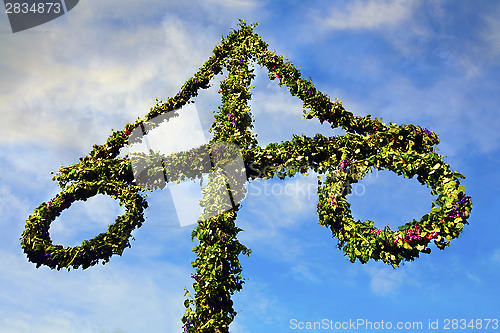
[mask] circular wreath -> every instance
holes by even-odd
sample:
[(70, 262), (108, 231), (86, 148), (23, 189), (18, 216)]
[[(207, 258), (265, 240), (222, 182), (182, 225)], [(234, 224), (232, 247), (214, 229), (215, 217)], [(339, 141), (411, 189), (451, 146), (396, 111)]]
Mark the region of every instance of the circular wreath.
[[(465, 196), (464, 189), (457, 179), (464, 178), (460, 173), (451, 171), (449, 165), (443, 162), (441, 156), (434, 152), (422, 153), (411, 150), (405, 152), (392, 150), (386, 151), (382, 150), (372, 151), (373, 155), (369, 159), (344, 158), (339, 164), (336, 172), (328, 173), (324, 184), (318, 179), (318, 194), (319, 198), (318, 211), (320, 224), (330, 228), (339, 241), (338, 245), (353, 263), (356, 259), (365, 264), (369, 259), (380, 260), (395, 267), (403, 260), (414, 260), (421, 253), (430, 253), (429, 243), (433, 240), (439, 249), (443, 249), (450, 244), (450, 240), (459, 236), (472, 208), (470, 197)], [(418, 221), (414, 220), (400, 227), (395, 232), (387, 226), (383, 229), (375, 228), (373, 221), (354, 221), (346, 196), (351, 192), (352, 185), (364, 177), (374, 167), (378, 169), (387, 169), (411, 179), (416, 174), (419, 182), (432, 188), (432, 195), (439, 195), (432, 205), (432, 209)], [(432, 131), (424, 130), (426, 134), (432, 134)]]
[[(81, 267), (85, 269), (98, 263), (100, 259), (104, 260), (103, 264), (107, 262), (113, 254), (121, 255), (124, 249), (130, 246), (129, 239), (133, 230), (144, 222), (143, 211), (147, 206), (146, 200), (138, 193), (141, 189), (124, 176), (119, 179), (121, 168), (127, 161), (119, 159), (108, 165), (108, 173), (116, 175), (114, 177), (94, 172), (100, 168), (83, 168), (83, 164), (78, 164), (71, 176), (79, 180), (68, 185), (53, 199), (46, 203), (42, 203), (28, 219), (21, 240), (21, 244), (30, 261), (36, 264), (37, 268), (43, 265), (59, 269), (65, 267), (69, 270), (71, 265), (75, 269)], [(114, 199), (120, 199), (119, 206), (125, 206), (126, 212), (122, 215), (117, 217), (114, 223), (109, 226), (107, 232), (101, 233), (89, 240), (84, 240), (80, 246), (68, 247), (53, 244), (49, 234), (50, 225), (57, 217), (75, 201), (84, 201), (98, 194), (108, 195)], [(100, 178), (97, 182), (87, 180), (91, 174)]]

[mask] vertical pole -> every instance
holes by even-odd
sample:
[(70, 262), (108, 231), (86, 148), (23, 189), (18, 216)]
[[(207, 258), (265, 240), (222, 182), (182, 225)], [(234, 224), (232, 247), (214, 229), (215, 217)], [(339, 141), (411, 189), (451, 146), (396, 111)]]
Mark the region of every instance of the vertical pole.
[[(193, 286), (195, 297), (184, 301), (187, 309), (183, 319), (185, 332), (213, 332), (228, 333), (230, 324), (236, 315), (231, 297), (234, 292), (242, 289), (243, 280), (241, 274), (241, 267), (238, 257), (241, 253), (249, 255), (251, 251), (238, 241), (237, 234), (242, 230), (236, 226), (235, 222), (239, 206), (233, 198), (241, 198), (245, 191), (241, 176), (230, 180), (231, 188), (226, 179), (230, 176), (223, 169), (215, 167), (209, 178), (207, 186), (203, 189), (204, 197), (200, 204), (205, 208), (192, 235), (200, 243), (192, 249), (198, 257), (192, 264), (196, 271)], [(249, 68), (248, 52), (244, 46), (239, 48), (230, 48), (230, 54), (226, 61), (226, 67), (229, 71), (228, 75), (221, 83), (219, 91), (222, 95), (222, 104), (215, 116), (215, 121), (211, 129), (214, 133), (213, 143), (225, 142), (235, 144), (244, 152), (258, 143), (252, 131), (252, 118), (247, 103), (251, 97), (249, 84), (255, 76)], [(222, 213), (220, 207), (228, 203), (223, 200), (229, 196), (232, 208)], [(241, 173), (246, 174), (246, 170), (237, 170)]]

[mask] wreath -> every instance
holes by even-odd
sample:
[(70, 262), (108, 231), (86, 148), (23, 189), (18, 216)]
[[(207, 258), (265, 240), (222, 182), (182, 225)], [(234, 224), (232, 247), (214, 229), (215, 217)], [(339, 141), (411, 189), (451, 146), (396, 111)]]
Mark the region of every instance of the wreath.
[[(429, 243), (433, 241), (440, 250), (450, 245), (450, 240), (458, 237), (467, 221), (472, 207), (470, 197), (465, 195), (464, 186), (459, 184), (459, 179), (464, 177), (460, 173), (451, 171), (450, 166), (442, 161), (442, 157), (434, 152), (420, 153), (414, 149), (405, 150), (377, 148), (372, 143), (377, 137), (368, 139), (350, 137), (351, 143), (357, 145), (359, 154), (341, 160), (336, 171), (327, 175), (324, 184), (318, 179), (318, 189), (319, 203), (317, 208), (320, 224), (331, 229), (333, 234), (339, 241), (338, 245), (353, 263), (356, 259), (365, 264), (369, 259), (380, 260), (393, 266), (398, 266), (402, 260), (409, 261), (419, 257), (419, 253), (430, 253)], [(346, 196), (351, 192), (352, 186), (374, 168), (379, 170), (386, 169), (409, 178), (416, 175), (419, 182), (431, 188), (433, 195), (439, 195), (432, 203), (432, 209), (418, 221), (414, 220), (405, 224), (394, 231), (387, 226), (383, 229), (375, 228), (373, 221), (354, 221)], [(434, 133), (426, 129), (421, 132), (409, 131), (407, 126), (399, 127), (393, 126), (396, 135), (405, 134), (409, 136), (409, 142), (424, 135), (433, 141), (437, 139)], [(362, 155), (370, 155), (365, 159)], [(360, 151), (364, 149), (364, 154)]]
[[(64, 189), (54, 198), (46, 203), (42, 203), (28, 219), (21, 240), (21, 244), (27, 256), (29, 261), (36, 263), (37, 268), (43, 264), (53, 269), (66, 267), (69, 271), (70, 266), (76, 269), (80, 267), (84, 269), (94, 265), (103, 259), (103, 264), (107, 262), (113, 254), (121, 255), (124, 249), (131, 246), (129, 240), (134, 229), (140, 227), (144, 221), (143, 210), (148, 206), (145, 198), (138, 193), (144, 189), (132, 184), (129, 171), (129, 161), (125, 159), (117, 159), (108, 161), (85, 159), (68, 173), (73, 179), (70, 185), (66, 185), (69, 179), (62, 181)], [(100, 234), (89, 240), (85, 240), (80, 246), (68, 247), (53, 244), (49, 232), (50, 225), (64, 210), (69, 208), (74, 201), (84, 201), (98, 194), (103, 194), (119, 200), (120, 206), (125, 206), (126, 212), (116, 218), (115, 222), (108, 227), (108, 231)], [(98, 181), (89, 181), (92, 175), (97, 175)], [(113, 177), (109, 177), (113, 170), (118, 172)]]

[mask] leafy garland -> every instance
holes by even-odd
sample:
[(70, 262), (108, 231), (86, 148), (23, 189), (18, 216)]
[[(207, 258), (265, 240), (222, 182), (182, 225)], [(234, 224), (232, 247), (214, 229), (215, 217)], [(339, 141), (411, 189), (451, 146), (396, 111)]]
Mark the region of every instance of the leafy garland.
[[(268, 45), (253, 30), (254, 25), (240, 20), (240, 29), (233, 31), (213, 50), (213, 54), (194, 76), (186, 81), (177, 95), (164, 102), (158, 101), (145, 118), (126, 125), (124, 130), (114, 131), (103, 145), (94, 145), (92, 151), (77, 164), (61, 168), (53, 178), (59, 182), (62, 192), (48, 203), (42, 203), (27, 220), (20, 242), (30, 262), (52, 268), (87, 268), (101, 261), (105, 264), (113, 254), (121, 255), (130, 242), (131, 232), (144, 223), (143, 212), (148, 203), (140, 193), (144, 188), (137, 185), (132, 172), (132, 162), (148, 166), (158, 159), (164, 161), (162, 168), (150, 168), (138, 177), (149, 191), (166, 186), (159, 180), (158, 173), (175, 175), (170, 181), (199, 178), (206, 172), (211, 171), (201, 204), (205, 210), (191, 236), (200, 242), (193, 250), (197, 255), (193, 287), (197, 295), (183, 302), (187, 309), (182, 321), (185, 332), (227, 332), (236, 312), (232, 306), (231, 295), (242, 288), (241, 266), (238, 259), (239, 254), (249, 255), (250, 251), (237, 240), (240, 229), (234, 224), (240, 205), (233, 202), (233, 209), (209, 218), (218, 207), (221, 194), (228, 190), (232, 198), (244, 197), (244, 184), (238, 183), (230, 188), (226, 184), (227, 174), (211, 165), (207, 154), (216, 154), (218, 142), (230, 142), (239, 146), (245, 163), (244, 179), (293, 177), (297, 172), (305, 174), (310, 170), (326, 175), (325, 181), (318, 180), (318, 214), (320, 224), (331, 229), (334, 236), (339, 239), (339, 246), (352, 261), (380, 260), (397, 267), (401, 261), (413, 260), (421, 253), (430, 253), (429, 245), (432, 240), (440, 250), (449, 245), (451, 239), (458, 237), (470, 214), (472, 203), (459, 182), (463, 175), (453, 171), (431, 147), (439, 143), (437, 134), (413, 125), (384, 124), (376, 118), (355, 116), (344, 108), (339, 100), (332, 101), (314, 87), (310, 80), (304, 80), (292, 63), (268, 50)], [(126, 145), (133, 130), (148, 122), (152, 129), (161, 123), (154, 123), (158, 116), (179, 109), (198, 94), (198, 90), (208, 88), (211, 79), (224, 69), (229, 73), (220, 86), (222, 101), (211, 129), (215, 134), (210, 143), (199, 148), (165, 157), (157, 153), (135, 155), (131, 162), (130, 156), (119, 158), (120, 149)], [(418, 182), (432, 188), (432, 195), (438, 195), (430, 212), (417, 221), (413, 220), (396, 230), (374, 228), (372, 221), (354, 221), (346, 198), (353, 185), (373, 169), (387, 169), (409, 178), (417, 176)], [(292, 95), (303, 100), (304, 119), (318, 118), (321, 123), (328, 122), (332, 128), (340, 127), (348, 132), (345, 136), (328, 138), (318, 134), (314, 138), (294, 135), (290, 141), (269, 144), (264, 148), (257, 145), (256, 134), (252, 133), (252, 117), (249, 106), (251, 83), (254, 75), (250, 65), (254, 62), (268, 69), (270, 80), (278, 80), (279, 86), (285, 85)], [(84, 201), (98, 193), (111, 196), (127, 208), (125, 214), (117, 218), (107, 231), (75, 247), (53, 246), (49, 233), (50, 224), (75, 201)], [(232, 160), (229, 152), (222, 160)]]

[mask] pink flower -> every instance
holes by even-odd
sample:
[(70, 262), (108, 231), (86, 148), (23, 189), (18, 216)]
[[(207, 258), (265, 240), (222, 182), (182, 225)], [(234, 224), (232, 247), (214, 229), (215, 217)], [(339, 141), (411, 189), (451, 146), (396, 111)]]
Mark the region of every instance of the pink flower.
[(416, 240), (420, 240), (423, 238), (418, 234), (420, 234), (420, 230), (418, 226), (417, 225), (412, 228), (405, 231), (405, 240), (409, 242)]
[(431, 232), (426, 236), (427, 240), (428, 238), (429, 240), (434, 238), (438, 235), (437, 232)]
[(342, 160), (339, 165), (339, 169), (343, 170), (344, 169), (349, 166), (349, 160), (346, 158)]

